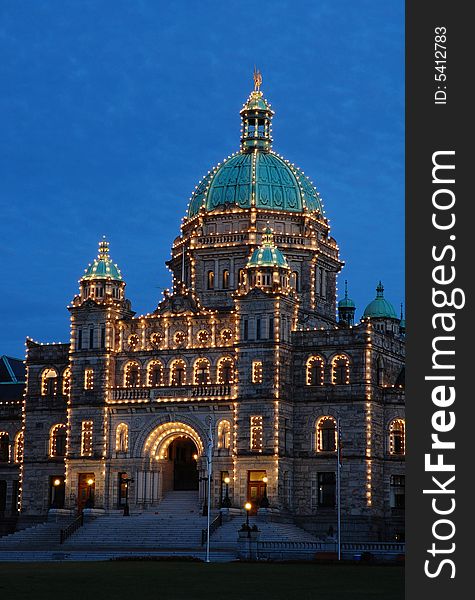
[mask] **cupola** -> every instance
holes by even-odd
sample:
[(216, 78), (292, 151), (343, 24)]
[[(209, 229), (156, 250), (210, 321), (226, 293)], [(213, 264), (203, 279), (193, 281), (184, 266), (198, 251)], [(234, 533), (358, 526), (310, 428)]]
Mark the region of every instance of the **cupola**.
[(252, 288), (259, 288), (265, 291), (288, 291), (290, 288), (290, 268), (286, 258), (279, 248), (275, 245), (273, 231), (268, 225), (263, 232), (262, 237), (261, 245), (253, 251), (246, 266), (246, 275), (243, 283), (246, 291)]
[(81, 300), (92, 299), (98, 302), (103, 302), (110, 299), (115, 300), (122, 300), (124, 297), (124, 289), (126, 284), (123, 280), (122, 275), (117, 265), (113, 263), (109, 253), (109, 243), (104, 237), (99, 243), (98, 257), (90, 264), (89, 264), (80, 280)]
[(350, 326), (354, 325), (354, 318), (356, 307), (354, 301), (348, 297), (348, 283), (345, 279), (345, 295), (343, 299), (339, 301), (338, 306), (339, 321), (345, 323)]

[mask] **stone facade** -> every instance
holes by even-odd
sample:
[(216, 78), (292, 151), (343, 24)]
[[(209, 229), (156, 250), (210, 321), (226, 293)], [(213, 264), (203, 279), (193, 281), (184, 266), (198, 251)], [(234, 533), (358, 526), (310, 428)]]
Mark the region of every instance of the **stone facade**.
[[(173, 275), (172, 288), (151, 314), (136, 316), (127, 297), (121, 273), (109, 258), (108, 243), (101, 242), (99, 256), (80, 281), (80, 292), (70, 304), (71, 336), (68, 344), (46, 345), (27, 340), (28, 383), (24, 409), (25, 450), (21, 476), (21, 513), (24, 518), (44, 518), (50, 506), (63, 506), (74, 511), (90, 504), (109, 512), (123, 508), (126, 494), (131, 510), (156, 509), (167, 490), (199, 488), (200, 500), (206, 502), (207, 452), (210, 430), (212, 438), (212, 506), (220, 506), (227, 492), (232, 506), (241, 507), (249, 499), (256, 510), (268, 501), (275, 517), (292, 520), (320, 536), (332, 535), (337, 523), (335, 487), (339, 446), (341, 458), (342, 539), (387, 540), (403, 537), (404, 437), (404, 331), (393, 317), (366, 318), (356, 325), (337, 317), (336, 278), (343, 265), (327, 221), (301, 172), (279, 157), (278, 166), (264, 161), (272, 152), (269, 140), (271, 112), (256, 89), (241, 112), (244, 130), (240, 156), (249, 156), (252, 173), (239, 163), (223, 185), (223, 165), (213, 170), (195, 192), (168, 265)], [(279, 208), (283, 193), (292, 201), (292, 187), (302, 205), (287, 211)], [(270, 262), (251, 262), (254, 250), (269, 249)], [(210, 195), (220, 181), (224, 196), (221, 203)], [(271, 189), (273, 202), (266, 204)]]

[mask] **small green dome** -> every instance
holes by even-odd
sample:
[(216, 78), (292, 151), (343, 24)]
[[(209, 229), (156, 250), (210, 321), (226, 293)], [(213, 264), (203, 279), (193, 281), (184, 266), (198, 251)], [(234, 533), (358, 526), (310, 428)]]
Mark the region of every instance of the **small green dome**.
[(340, 308), (356, 308), (354, 301), (350, 298), (346, 297), (345, 298), (339, 301), (338, 306)]
[(389, 301), (384, 298), (384, 288), (380, 280), (376, 290), (377, 294), (375, 299), (366, 306), (363, 317), (376, 318), (389, 318), (398, 320), (394, 307)]
[(338, 302), (338, 308), (340, 309), (345, 308), (354, 309), (357, 307), (352, 299), (348, 297), (348, 287), (347, 280), (345, 280), (345, 295), (343, 299)]
[(117, 265), (113, 263), (109, 255), (109, 244), (104, 238), (99, 244), (99, 250), (98, 257), (85, 270), (85, 274), (81, 277), (81, 281), (88, 280), (104, 279), (111, 280), (122, 281), (122, 275)]
[(268, 226), (264, 231), (262, 245), (258, 248), (254, 250), (247, 264), (247, 268), (260, 267), (277, 267), (290, 270), (288, 263), (286, 258), (279, 248), (275, 246), (273, 239), (273, 232)]

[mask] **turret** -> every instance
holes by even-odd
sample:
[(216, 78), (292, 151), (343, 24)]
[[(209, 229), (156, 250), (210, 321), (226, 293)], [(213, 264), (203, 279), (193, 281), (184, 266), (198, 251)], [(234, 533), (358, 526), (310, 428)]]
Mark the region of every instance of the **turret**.
[(345, 280), (345, 295), (343, 299), (339, 301), (338, 306), (339, 322), (350, 326), (354, 325), (354, 317), (356, 308), (353, 300), (348, 297), (348, 289), (347, 280)]

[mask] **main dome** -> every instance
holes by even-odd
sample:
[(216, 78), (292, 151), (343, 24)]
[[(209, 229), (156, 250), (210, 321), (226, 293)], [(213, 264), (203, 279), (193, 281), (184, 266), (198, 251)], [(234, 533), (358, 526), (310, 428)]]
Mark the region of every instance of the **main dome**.
[(238, 152), (219, 165), (202, 180), (192, 195), (188, 210), (188, 218), (195, 217), (203, 206), (207, 213), (217, 208), (234, 207), (245, 209), (254, 206), (258, 209), (294, 212), (302, 212), (306, 210), (320, 213), (323, 217), (323, 207), (318, 192), (302, 171), (274, 153), (260, 150), (249, 152)]
[(271, 121), (274, 113), (257, 86), (241, 109), (242, 125), (241, 150), (229, 157), (210, 171), (195, 188), (190, 200), (187, 217), (191, 219), (202, 211), (208, 212), (218, 209), (234, 208), (247, 209), (253, 207), (263, 210), (297, 213), (307, 211), (323, 216), (324, 211), (321, 199), (318, 192), (310, 180), (299, 168), (271, 150)]

